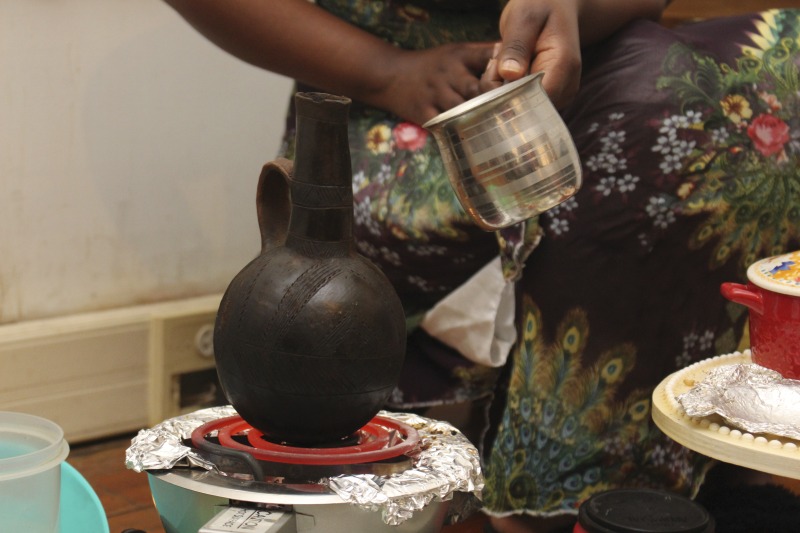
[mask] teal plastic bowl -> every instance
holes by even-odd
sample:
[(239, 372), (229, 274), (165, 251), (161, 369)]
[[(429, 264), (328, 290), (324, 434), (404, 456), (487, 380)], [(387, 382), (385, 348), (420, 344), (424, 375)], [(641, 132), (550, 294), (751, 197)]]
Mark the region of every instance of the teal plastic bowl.
[(86, 480), (76, 469), (66, 462), (62, 462), (61, 468), (60, 517), (60, 533), (109, 533), (109, 526), (103, 506), (95, 492)]

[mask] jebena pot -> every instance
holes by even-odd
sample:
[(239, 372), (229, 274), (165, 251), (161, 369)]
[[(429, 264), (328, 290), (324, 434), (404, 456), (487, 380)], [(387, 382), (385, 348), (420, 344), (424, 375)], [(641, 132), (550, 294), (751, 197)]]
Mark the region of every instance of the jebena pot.
[(350, 99), (319, 93), (298, 93), (295, 97), (297, 121), (295, 162), (281, 158), (265, 165), (260, 176), (256, 203), (262, 243), (261, 253), (232, 280), (221, 301), (215, 325), (214, 344), (217, 370), (225, 395), (237, 412), (271, 441), (310, 445), (341, 441), (363, 426), (382, 408), (397, 383), (405, 354), (406, 331), (404, 313), (398, 297), (386, 276), (373, 264), (355, 251), (352, 235), (353, 214), (352, 177), (347, 131)]

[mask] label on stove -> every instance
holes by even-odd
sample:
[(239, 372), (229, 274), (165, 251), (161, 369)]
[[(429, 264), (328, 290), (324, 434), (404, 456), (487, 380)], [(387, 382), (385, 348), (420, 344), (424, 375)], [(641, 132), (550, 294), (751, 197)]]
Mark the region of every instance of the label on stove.
[(292, 513), (259, 509), (251, 509), (239, 507), (228, 507), (217, 515), (197, 532), (200, 533), (227, 533), (231, 532), (244, 533), (288, 533), (295, 530), (289, 530), (289, 523), (293, 517)]

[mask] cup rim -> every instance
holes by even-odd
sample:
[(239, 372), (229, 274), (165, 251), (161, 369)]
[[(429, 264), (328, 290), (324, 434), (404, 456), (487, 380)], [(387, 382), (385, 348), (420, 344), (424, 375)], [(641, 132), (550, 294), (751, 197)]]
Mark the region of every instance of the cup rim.
[(514, 90), (523, 85), (540, 78), (545, 74), (541, 71), (529, 75), (491, 90), (466, 101), (436, 116), (425, 123), (422, 127), (428, 129), (441, 123), (449, 121), (486, 103), (496, 99)]
[(4, 411), (0, 411), (0, 433), (17, 434), (40, 439), (46, 444), (39, 448), (9, 457), (0, 459), (0, 481), (30, 476), (50, 469), (64, 461), (69, 453), (69, 446), (64, 437), (63, 429), (53, 421), (32, 414)]

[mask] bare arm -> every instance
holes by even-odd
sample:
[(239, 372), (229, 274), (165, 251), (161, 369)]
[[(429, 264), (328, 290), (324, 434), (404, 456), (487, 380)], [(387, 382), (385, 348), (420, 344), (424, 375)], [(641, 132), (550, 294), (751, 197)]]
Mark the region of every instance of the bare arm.
[[(516, 79), (530, 72), (545, 71), (543, 86), (559, 108), (570, 101), (578, 90), (581, 62), (580, 46), (599, 41), (635, 18), (658, 19), (668, 0), (510, 0), (500, 17), (499, 26), (502, 40), (494, 60), (489, 62), (492, 52), (490, 43), (453, 44), (417, 51), (402, 50), (334, 16), (305, 0), (165, 0), (201, 33), (222, 48), (247, 62), (329, 92), (342, 95), (391, 112), (420, 125), (435, 115), (506, 81)], [(480, 72), (485, 72), (479, 84)]]
[(306, 0), (164, 0), (201, 33), (223, 49), (251, 64), (292, 78), (325, 91), (346, 96), (389, 111), (417, 123), (422, 123), (439, 113), (479, 93), (478, 80), (491, 54), (491, 43), (456, 44), (418, 51), (402, 50), (334, 16)]

